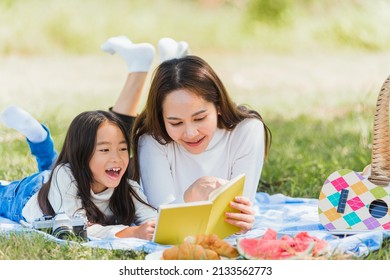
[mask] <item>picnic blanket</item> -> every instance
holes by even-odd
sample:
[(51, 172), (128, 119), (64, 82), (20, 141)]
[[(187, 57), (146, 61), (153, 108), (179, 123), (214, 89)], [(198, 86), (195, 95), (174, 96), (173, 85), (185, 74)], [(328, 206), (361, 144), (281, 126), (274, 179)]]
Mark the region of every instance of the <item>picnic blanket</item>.
[[(386, 231), (373, 231), (346, 236), (340, 236), (334, 235), (329, 232), (320, 224), (318, 214), (318, 199), (289, 197), (282, 194), (276, 194), (272, 195), (262, 192), (257, 192), (254, 207), (256, 211), (254, 229), (243, 235), (235, 235), (231, 236), (226, 239), (229, 243), (234, 244), (238, 238), (248, 237), (249, 238), (262, 236), (268, 228), (275, 230), (281, 236), (287, 234), (293, 236), (299, 232), (306, 231), (311, 235), (325, 240), (328, 242), (330, 250), (334, 252), (349, 254), (359, 257), (364, 256), (375, 250), (379, 249), (384, 239), (390, 237), (390, 233)], [(92, 239), (87, 242), (81, 243), (72, 242), (78, 246), (84, 246), (109, 249), (117, 249), (141, 251), (152, 253), (166, 249), (168, 246), (136, 238), (115, 238), (111, 239)], [(69, 241), (61, 240), (43, 232), (32, 229), (26, 228), (19, 224), (2, 217), (0, 217), (0, 233), (23, 232), (36, 232), (44, 235), (49, 239), (62, 244), (69, 244)]]

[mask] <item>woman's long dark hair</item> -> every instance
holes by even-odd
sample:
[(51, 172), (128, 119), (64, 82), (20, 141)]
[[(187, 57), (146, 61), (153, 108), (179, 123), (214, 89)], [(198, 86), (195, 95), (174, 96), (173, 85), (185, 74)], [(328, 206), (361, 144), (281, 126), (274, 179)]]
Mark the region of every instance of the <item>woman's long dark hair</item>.
[(132, 178), (138, 182), (140, 178), (138, 145), (140, 137), (144, 134), (150, 134), (162, 145), (169, 143), (173, 141), (168, 134), (166, 130), (163, 118), (162, 105), (167, 95), (173, 91), (180, 89), (185, 89), (196, 94), (205, 100), (214, 104), (219, 111), (218, 120), (218, 127), (229, 130), (234, 129), (238, 123), (247, 118), (258, 118), (263, 122), (265, 133), (265, 150), (264, 156), (267, 157), (271, 145), (272, 135), (270, 130), (263, 120), (259, 113), (242, 105), (236, 105), (231, 99), (224, 85), (210, 65), (198, 56), (186, 56), (182, 58), (169, 60), (164, 62), (157, 67), (154, 73), (145, 108), (136, 119), (133, 127), (131, 146), (133, 150), (134, 164)]
[[(80, 114), (73, 119), (66, 135), (62, 150), (53, 168), (48, 181), (43, 185), (38, 194), (38, 199), (39, 205), (45, 215), (56, 215), (48, 199), (49, 190), (55, 177), (55, 173), (56, 167), (67, 164), (69, 166), (78, 189), (78, 197), (81, 199), (82, 207), (85, 210), (88, 221), (92, 223), (98, 223), (104, 225), (122, 224), (127, 225), (131, 224), (134, 220), (135, 216), (135, 207), (132, 197), (147, 205), (135, 192), (130, 185), (128, 180), (129, 176), (129, 168), (127, 168), (119, 184), (115, 189), (109, 203), (109, 207), (114, 214), (111, 216), (107, 216), (99, 210), (97, 206), (91, 201), (91, 187), (94, 180), (89, 164), (94, 153), (97, 133), (98, 129), (105, 121), (118, 127), (121, 131), (126, 141), (129, 152), (130, 154), (130, 145), (128, 133), (125, 128), (121, 120), (113, 113), (104, 111), (96, 110), (98, 111), (87, 111)], [(58, 181), (58, 186), (62, 183)]]

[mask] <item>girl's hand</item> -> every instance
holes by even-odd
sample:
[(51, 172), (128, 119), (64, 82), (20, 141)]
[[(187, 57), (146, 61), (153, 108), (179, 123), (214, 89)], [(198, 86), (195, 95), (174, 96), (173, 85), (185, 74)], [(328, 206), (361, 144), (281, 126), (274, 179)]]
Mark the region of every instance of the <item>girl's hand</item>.
[(153, 235), (154, 233), (156, 222), (154, 221), (148, 221), (138, 226), (130, 226), (117, 233), (116, 234), (117, 237), (122, 238), (133, 237), (148, 240), (152, 240)]
[(227, 182), (228, 181), (215, 177), (207, 176), (203, 176), (195, 181), (193, 184), (188, 187), (184, 194), (184, 202), (201, 201), (208, 200), (209, 194), (214, 190)]
[(227, 222), (240, 228), (242, 229), (237, 234), (241, 234), (245, 233), (253, 228), (254, 222), (255, 221), (254, 214), (255, 213), (250, 201), (247, 197), (239, 196), (234, 199), (235, 200), (230, 203), (230, 206), (235, 209), (239, 210), (239, 212), (238, 213), (230, 212), (225, 213)]

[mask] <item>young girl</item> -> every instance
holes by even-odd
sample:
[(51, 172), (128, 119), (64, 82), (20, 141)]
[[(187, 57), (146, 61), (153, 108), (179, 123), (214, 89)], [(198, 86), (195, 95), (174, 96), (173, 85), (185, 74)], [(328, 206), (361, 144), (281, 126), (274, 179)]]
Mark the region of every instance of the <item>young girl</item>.
[[(113, 237), (137, 237), (150, 240), (153, 236), (156, 211), (148, 203), (137, 182), (125, 179), (129, 176), (127, 170), (129, 151), (128, 136), (135, 118), (146, 77), (155, 57), (155, 48), (151, 44), (145, 43), (133, 44), (125, 35), (111, 38), (101, 45), (102, 50), (111, 54), (117, 53), (126, 63), (128, 75), (122, 90), (110, 113), (99, 111), (80, 114), (72, 123), (59, 158), (52, 171), (57, 155), (48, 129), (33, 118), (29, 113), (15, 106), (11, 106), (4, 110), (1, 117), (6, 126), (17, 130), (25, 135), (32, 153), (36, 157), (39, 172), (21, 180), (12, 182), (0, 181), (0, 215), (18, 222), (22, 220), (30, 223), (44, 214), (52, 214), (63, 211), (70, 217), (81, 208), (87, 215), (89, 224), (87, 236), (100, 238)], [(177, 42), (170, 38), (163, 38), (158, 42), (159, 54), (159, 62), (186, 55), (189, 45), (185, 42)], [(123, 166), (105, 166), (104, 161), (100, 162), (98, 155), (107, 155), (117, 141), (121, 146), (121, 161), (126, 153), (127, 159), (123, 161)], [(106, 134), (107, 127), (120, 132), (113, 126), (117, 126), (121, 131), (119, 141), (111, 134)], [(118, 119), (125, 125), (125, 131), (119, 123)], [(141, 225), (128, 227), (133, 222)]]
[(88, 219), (87, 236), (99, 238), (122, 237), (134, 237), (151, 240), (154, 231), (156, 212), (147, 202), (137, 183), (128, 179), (129, 151), (130, 146), (128, 133), (122, 122), (114, 113), (102, 111), (89, 111), (79, 114), (71, 123), (65, 138), (61, 153), (57, 157), (49, 131), (45, 126), (41, 126), (32, 116), (20, 108), (12, 106), (3, 111), (2, 118), (7, 126), (13, 127), (26, 134), (32, 154), (36, 157), (39, 171), (33, 175), (6, 185), (0, 185), (0, 215), (18, 222), (22, 220), (30, 223), (44, 215), (54, 215), (63, 211), (70, 218), (76, 213), (83, 213)]

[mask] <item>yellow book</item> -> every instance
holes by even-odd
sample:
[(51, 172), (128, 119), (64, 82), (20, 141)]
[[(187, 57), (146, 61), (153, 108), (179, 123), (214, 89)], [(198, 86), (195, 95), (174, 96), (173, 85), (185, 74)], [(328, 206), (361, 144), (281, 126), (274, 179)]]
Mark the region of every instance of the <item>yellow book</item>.
[(237, 196), (242, 196), (245, 179), (245, 174), (241, 174), (210, 193), (209, 200), (205, 201), (160, 205), (159, 210), (155, 232), (154, 231), (153, 241), (160, 244), (171, 245), (179, 244), (183, 242), (184, 238), (190, 235), (203, 234), (217, 234), (220, 240), (238, 232), (241, 229), (226, 222), (225, 221), (225, 212), (239, 212), (230, 206), (230, 202)]

